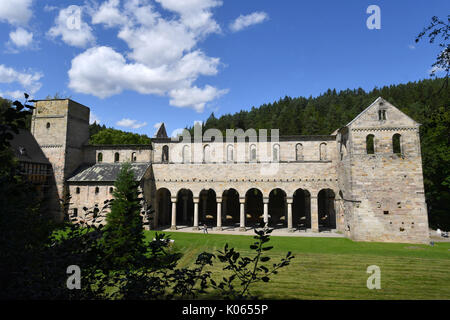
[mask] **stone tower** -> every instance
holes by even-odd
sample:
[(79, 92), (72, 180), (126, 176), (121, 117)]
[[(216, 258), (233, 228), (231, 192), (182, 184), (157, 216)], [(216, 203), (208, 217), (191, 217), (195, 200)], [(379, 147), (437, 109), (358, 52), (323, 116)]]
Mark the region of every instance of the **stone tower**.
[(424, 190), (419, 132), (419, 124), (384, 99), (378, 98), (358, 116), (344, 127), (338, 130), (337, 135), (339, 160), (337, 166), (337, 172), (339, 179), (340, 196), (343, 200), (345, 227), (346, 235), (355, 240), (372, 241), (419, 242), (428, 242), (428, 221)]
[(83, 162), (83, 146), (88, 143), (89, 135), (89, 120), (90, 112), (89, 108), (69, 99), (54, 99), (50, 100), (36, 100), (32, 118), (31, 131), (46, 156), (52, 165), (54, 177), (54, 183), (50, 191), (50, 199), (55, 199), (51, 205), (51, 210), (55, 213), (55, 218), (60, 222), (63, 218), (63, 213), (57, 199), (65, 199), (66, 191), (65, 181)]

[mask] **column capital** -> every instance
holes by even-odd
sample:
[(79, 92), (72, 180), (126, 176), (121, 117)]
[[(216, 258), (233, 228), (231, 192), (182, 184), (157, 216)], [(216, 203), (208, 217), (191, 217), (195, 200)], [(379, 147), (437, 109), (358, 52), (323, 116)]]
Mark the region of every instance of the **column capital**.
[(241, 204), (245, 204), (245, 200), (246, 200), (244, 196), (243, 198), (239, 198), (240, 205)]
[(216, 197), (216, 201), (217, 203), (221, 203), (222, 201), (222, 197)]
[(199, 198), (197, 197), (193, 197), (193, 202), (198, 204), (199, 202)]
[(268, 204), (269, 202), (269, 197), (263, 197), (263, 202), (264, 204)]
[(172, 203), (176, 203), (177, 201), (177, 197), (171, 197), (171, 201)]
[(286, 201), (288, 204), (292, 204), (293, 202), (293, 198), (291, 197), (286, 197)]

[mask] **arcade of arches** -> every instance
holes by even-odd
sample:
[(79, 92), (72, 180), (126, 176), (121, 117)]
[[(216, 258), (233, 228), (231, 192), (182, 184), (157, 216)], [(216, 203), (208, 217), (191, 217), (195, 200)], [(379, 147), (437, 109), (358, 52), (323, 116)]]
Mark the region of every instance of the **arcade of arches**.
[(190, 189), (180, 189), (175, 195), (165, 188), (159, 188), (156, 193), (156, 219), (155, 228), (169, 227), (173, 229), (191, 227), (195, 230), (204, 225), (219, 230), (239, 228), (240, 231), (244, 231), (248, 228), (263, 224), (273, 228), (286, 228), (290, 231), (301, 230), (305, 231), (310, 230), (314, 232), (329, 231), (337, 228), (336, 205), (335, 192), (330, 189), (322, 189), (315, 195), (311, 195), (309, 191), (304, 189), (298, 189), (292, 194), (288, 194), (283, 190), (278, 188), (271, 190), (268, 197), (264, 197), (262, 192), (256, 188), (251, 188), (244, 194), (240, 195), (236, 189), (226, 189), (222, 194), (218, 194), (212, 189), (204, 189), (196, 195)]

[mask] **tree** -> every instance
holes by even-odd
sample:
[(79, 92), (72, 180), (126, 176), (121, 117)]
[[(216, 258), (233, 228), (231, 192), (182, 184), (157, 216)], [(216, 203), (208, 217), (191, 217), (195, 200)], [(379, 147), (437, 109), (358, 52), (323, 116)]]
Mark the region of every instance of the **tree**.
[(141, 258), (145, 251), (144, 240), (143, 223), (141, 213), (142, 208), (141, 204), (143, 200), (140, 196), (138, 181), (135, 181), (134, 174), (129, 163), (122, 164), (122, 166), (115, 184), (115, 189), (113, 193), (114, 198), (111, 204), (111, 211), (106, 218), (106, 224), (104, 231), (103, 243), (104, 247), (106, 261), (112, 265), (117, 269), (131, 269), (138, 265), (142, 262)]
[(429, 26), (425, 27), (423, 31), (417, 36), (415, 42), (417, 43), (423, 37), (428, 33), (429, 42), (432, 44), (437, 38), (442, 37), (442, 42), (438, 44), (441, 50), (436, 59), (435, 63), (432, 64), (432, 68), (430, 74), (432, 76), (436, 76), (436, 72), (439, 70), (443, 70), (446, 74), (445, 79), (445, 87), (448, 87), (448, 79), (450, 67), (450, 44), (445, 42), (448, 42), (450, 35), (450, 14), (447, 17), (447, 22), (444, 21), (435, 16), (432, 17), (432, 20)]

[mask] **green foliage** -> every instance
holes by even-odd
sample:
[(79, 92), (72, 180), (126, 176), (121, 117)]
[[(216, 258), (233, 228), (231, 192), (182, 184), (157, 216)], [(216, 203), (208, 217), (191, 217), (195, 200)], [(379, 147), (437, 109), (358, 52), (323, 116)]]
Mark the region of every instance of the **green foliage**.
[(134, 174), (129, 163), (124, 163), (121, 168), (119, 175), (115, 183), (115, 189), (113, 193), (114, 199), (111, 204), (111, 211), (106, 218), (106, 224), (103, 237), (106, 260), (118, 269), (130, 269), (139, 264), (141, 262), (136, 260), (136, 257), (141, 257), (145, 250), (144, 245), (143, 221), (141, 215), (141, 204), (143, 201), (138, 190), (139, 184), (134, 178)]
[(90, 144), (96, 144), (100, 145), (111, 144), (151, 144), (151, 139), (146, 135), (142, 135), (134, 133), (126, 132), (119, 130), (111, 128), (104, 128), (104, 125), (99, 131), (97, 127), (93, 127), (91, 124), (92, 132), (93, 133), (90, 138)]
[[(262, 246), (269, 242), (270, 238), (269, 234), (274, 230), (265, 228), (258, 230), (255, 229), (256, 236), (254, 236), (255, 242), (249, 247), (256, 252), (254, 258), (245, 257), (241, 257), (241, 254), (233, 248), (229, 248), (227, 243), (223, 251), (219, 251), (218, 259), (227, 265), (222, 269), (232, 271), (231, 277), (223, 277), (223, 280), (218, 284), (211, 279), (212, 286), (220, 291), (223, 296), (230, 299), (240, 299), (257, 298), (251, 296), (250, 289), (251, 285), (258, 282), (268, 282), (271, 275), (277, 274), (279, 269), (288, 266), (294, 257), (290, 252), (278, 263), (273, 263), (270, 269), (264, 264), (271, 259), (266, 253), (274, 247), (272, 246)], [(240, 282), (239, 287), (236, 288), (236, 281)]]

